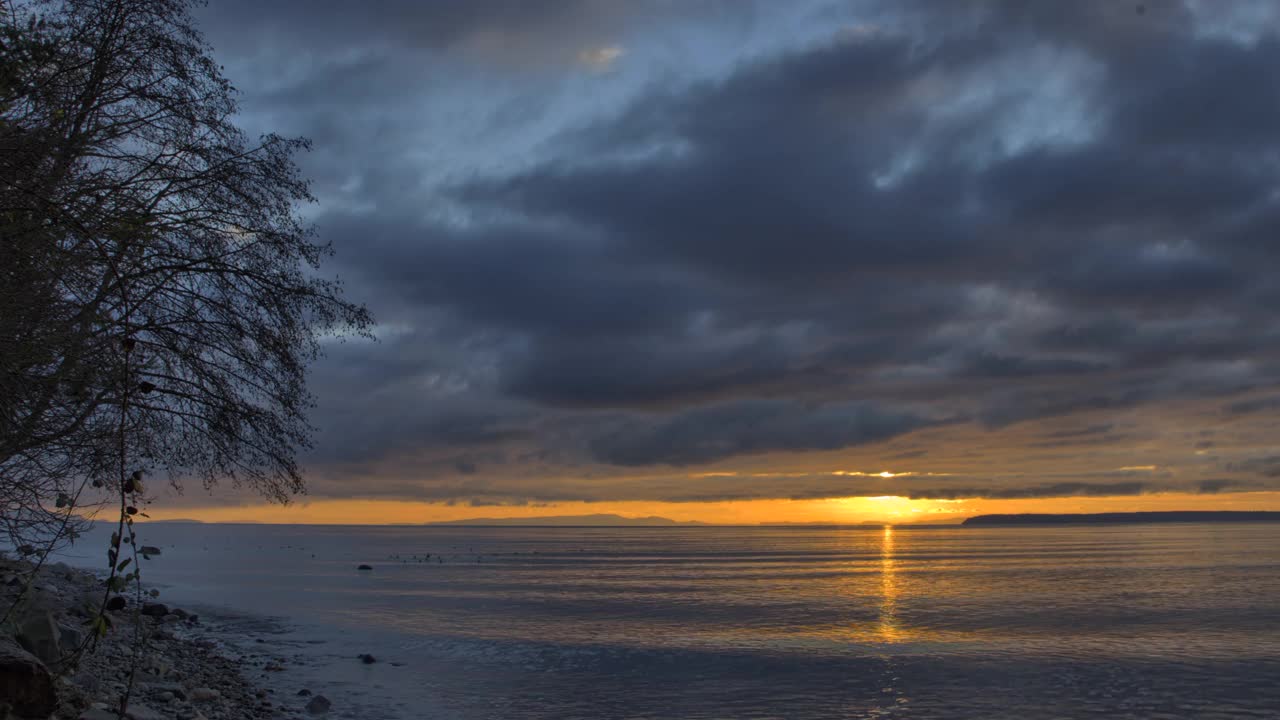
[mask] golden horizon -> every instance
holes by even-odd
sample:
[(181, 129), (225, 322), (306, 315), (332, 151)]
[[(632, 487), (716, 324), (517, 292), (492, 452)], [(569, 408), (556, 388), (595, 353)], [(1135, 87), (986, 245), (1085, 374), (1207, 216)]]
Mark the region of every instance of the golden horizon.
[(893, 495), (861, 496), (803, 500), (771, 499), (681, 503), (652, 501), (564, 502), (530, 505), (480, 505), (437, 503), (407, 500), (352, 499), (321, 499), (298, 501), (285, 505), (259, 503), (219, 506), (153, 506), (147, 511), (153, 521), (191, 520), (208, 523), (396, 525), (478, 519), (532, 519), (560, 516), (612, 514), (631, 519), (656, 516), (676, 521), (726, 525), (791, 524), (955, 524), (975, 515), (1013, 513), (1076, 513), (1211, 510), (1280, 511), (1280, 491), (1211, 494), (1157, 493), (1142, 495), (1014, 499), (969, 498), (963, 499), (916, 499)]

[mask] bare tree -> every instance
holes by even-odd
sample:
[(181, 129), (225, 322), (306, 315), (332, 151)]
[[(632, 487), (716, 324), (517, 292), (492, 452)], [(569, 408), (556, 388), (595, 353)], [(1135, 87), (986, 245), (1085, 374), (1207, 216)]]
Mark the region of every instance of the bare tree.
[(0, 500), (9, 530), (38, 534), (59, 526), (87, 484), (132, 502), (142, 494), (141, 472), (161, 474), (180, 488), (183, 482), (246, 484), (275, 501), (304, 490), (295, 453), (309, 443), (305, 370), (327, 335), (367, 334), (372, 322), (366, 310), (343, 299), (337, 282), (319, 276), (319, 264), (329, 251), (299, 218), (297, 205), (314, 200), (292, 157), (308, 142), (270, 135), (252, 141), (234, 124), (235, 94), (190, 19), (191, 0), (44, 0), (4, 8), (0, 83), (0, 296)]

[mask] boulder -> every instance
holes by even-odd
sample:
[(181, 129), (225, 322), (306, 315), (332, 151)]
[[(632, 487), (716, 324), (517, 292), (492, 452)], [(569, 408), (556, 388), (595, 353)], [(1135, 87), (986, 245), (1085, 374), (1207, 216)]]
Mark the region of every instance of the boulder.
[(154, 617), (162, 617), (170, 613), (167, 606), (162, 603), (144, 603), (140, 612), (144, 615)]
[(0, 702), (9, 704), (13, 712), (20, 717), (46, 717), (56, 709), (58, 702), (52, 678), (46, 666), (37, 658), (12, 641), (0, 638)]
[(320, 714), (327, 713), (331, 707), (331, 703), (324, 695), (316, 695), (307, 703), (306, 708), (307, 712), (313, 714)]
[(63, 655), (61, 643), (62, 631), (49, 611), (31, 613), (20, 623), (15, 639), (29, 652), (34, 655), (45, 665), (51, 667), (59, 663)]
[(373, 570), (373, 567), (367, 564), (360, 564), (357, 569), (361, 571), (369, 571)]

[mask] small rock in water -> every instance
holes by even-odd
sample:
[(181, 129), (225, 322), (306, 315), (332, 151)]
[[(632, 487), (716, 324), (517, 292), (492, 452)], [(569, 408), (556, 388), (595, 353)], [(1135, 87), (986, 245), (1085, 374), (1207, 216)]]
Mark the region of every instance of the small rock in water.
[(139, 552), (145, 555), (152, 556), (158, 556), (162, 554), (160, 548), (152, 546), (143, 546), (139, 548)]
[(306, 708), (307, 712), (314, 714), (322, 714), (328, 712), (331, 707), (331, 702), (322, 695), (316, 695), (307, 703)]
[(360, 564), (357, 569), (363, 571), (369, 571), (373, 570), (372, 566), (365, 564)]
[(305, 688), (298, 691), (297, 694), (298, 696), (303, 697), (309, 696), (313, 693), (308, 689)]
[(376, 662), (376, 658), (370, 654), (366, 653), (358, 656), (361, 661), (365, 664), (372, 664)]

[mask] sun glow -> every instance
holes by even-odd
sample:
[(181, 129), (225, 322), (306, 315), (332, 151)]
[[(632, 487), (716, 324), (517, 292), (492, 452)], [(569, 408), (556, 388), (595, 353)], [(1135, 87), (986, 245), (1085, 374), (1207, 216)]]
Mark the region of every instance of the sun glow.
[(952, 500), (916, 499), (893, 495), (841, 498), (828, 501), (849, 515), (851, 520), (855, 522), (916, 523), (936, 522), (966, 513), (964, 501)]

